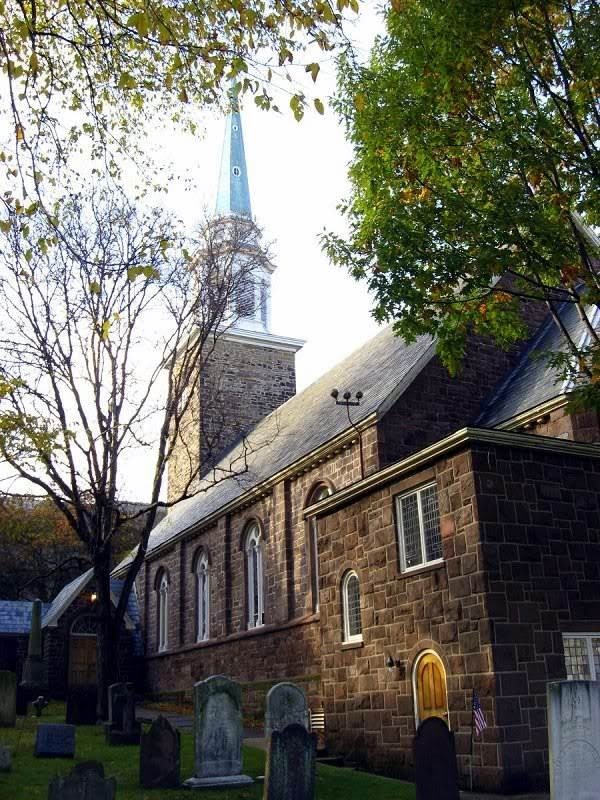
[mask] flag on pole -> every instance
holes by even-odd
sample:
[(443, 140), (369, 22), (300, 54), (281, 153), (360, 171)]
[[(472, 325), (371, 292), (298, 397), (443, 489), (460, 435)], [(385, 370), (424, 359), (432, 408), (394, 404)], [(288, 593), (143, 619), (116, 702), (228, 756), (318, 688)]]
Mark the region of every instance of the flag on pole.
[(487, 725), (481, 706), (479, 698), (475, 690), (473, 690), (472, 703), (472, 708), (473, 724), (478, 736), (487, 726)]

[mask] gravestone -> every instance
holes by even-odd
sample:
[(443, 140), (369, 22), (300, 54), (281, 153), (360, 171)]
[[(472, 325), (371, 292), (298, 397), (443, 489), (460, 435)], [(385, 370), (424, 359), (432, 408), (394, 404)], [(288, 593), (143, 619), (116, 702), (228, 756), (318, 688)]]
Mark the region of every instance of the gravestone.
[(67, 696), (66, 717), (66, 722), (70, 724), (81, 725), (92, 725), (96, 723), (97, 719), (97, 688), (94, 686), (75, 686), (69, 688)]
[(177, 788), (180, 784), (180, 734), (169, 722), (166, 718), (159, 716), (152, 724), (147, 733), (142, 732), (140, 746), (140, 787), (145, 788)]
[(242, 774), (242, 741), (243, 733), (241, 703), (241, 686), (224, 676), (218, 674), (195, 684), (193, 689), (194, 699), (194, 723), (195, 775), (183, 783), (190, 788), (201, 788), (213, 786), (244, 785), (253, 783), (252, 778)]
[(49, 702), (43, 695), (39, 695), (31, 704), (35, 712), (36, 717), (41, 717), (43, 709), (48, 706)]
[(116, 793), (116, 778), (105, 779), (103, 766), (97, 762), (89, 761), (78, 764), (68, 776), (57, 776), (52, 779), (49, 785), (48, 800), (114, 800)]
[(264, 789), (264, 800), (315, 800), (316, 735), (309, 733), (302, 724), (290, 724), (281, 731), (272, 731), (268, 750)]
[(11, 769), (11, 752), (8, 747), (0, 744), (0, 772), (9, 772)]
[(415, 770), (416, 800), (459, 800), (458, 775), (454, 740), (454, 736), (449, 730), (444, 720), (438, 717), (429, 717), (420, 724), (413, 741), (413, 749)]
[(302, 688), (290, 682), (281, 682), (272, 687), (267, 694), (266, 699), (265, 730), (265, 737), (268, 743), (273, 731), (283, 731), (289, 724), (298, 724), (308, 730), (308, 706), (305, 693)]
[(38, 724), (37, 728), (34, 755), (37, 757), (52, 757), (73, 758), (75, 753), (75, 726), (64, 724)]
[(575, 680), (550, 683), (547, 688), (549, 736), (550, 774), (551, 800), (596, 800), (600, 795), (600, 682)]
[(132, 683), (117, 683), (111, 685), (108, 690), (109, 720), (105, 727), (106, 740), (110, 745), (127, 744), (138, 744), (140, 740), (141, 727), (135, 718), (135, 696)]
[(14, 727), (16, 723), (16, 673), (1, 669), (0, 674), (0, 727)]

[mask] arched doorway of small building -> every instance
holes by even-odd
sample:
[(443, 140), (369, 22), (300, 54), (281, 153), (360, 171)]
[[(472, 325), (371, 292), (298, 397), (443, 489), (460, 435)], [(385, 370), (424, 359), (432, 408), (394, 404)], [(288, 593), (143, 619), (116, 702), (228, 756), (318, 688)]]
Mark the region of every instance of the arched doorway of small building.
[(434, 716), (439, 717), (449, 724), (446, 677), (444, 666), (438, 654), (431, 650), (425, 650), (416, 658), (413, 670), (413, 692), (415, 708), (415, 718), (416, 728), (426, 718)]
[(69, 686), (85, 686), (94, 685), (97, 681), (97, 619), (92, 615), (83, 615), (76, 618), (71, 627), (69, 641), (69, 663), (68, 682)]

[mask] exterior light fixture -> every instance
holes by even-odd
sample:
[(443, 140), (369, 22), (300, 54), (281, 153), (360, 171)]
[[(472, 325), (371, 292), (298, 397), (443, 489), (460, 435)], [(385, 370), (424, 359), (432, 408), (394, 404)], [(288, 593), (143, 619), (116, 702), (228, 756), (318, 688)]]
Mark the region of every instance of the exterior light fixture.
[(350, 407), (353, 406), (355, 407), (360, 405), (360, 402), (363, 397), (363, 392), (359, 390), (356, 392), (354, 401), (352, 398), (352, 394), (348, 389), (342, 394), (343, 400), (338, 400), (340, 393), (337, 388), (333, 388), (330, 393), (330, 395), (334, 400), (337, 405), (344, 406), (346, 409), (348, 420), (351, 426), (358, 433), (360, 461), (360, 469), (361, 479), (364, 478), (364, 469), (361, 431), (352, 420), (350, 416)]
[(92, 592), (90, 596), (90, 599), (92, 603), (95, 603), (97, 600), (97, 594), (96, 592)]

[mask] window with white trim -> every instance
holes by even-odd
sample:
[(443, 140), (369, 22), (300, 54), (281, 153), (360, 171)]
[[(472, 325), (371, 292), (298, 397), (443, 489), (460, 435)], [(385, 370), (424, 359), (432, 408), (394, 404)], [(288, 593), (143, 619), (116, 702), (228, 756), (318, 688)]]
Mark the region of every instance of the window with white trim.
[(442, 549), (439, 519), (439, 514), (436, 483), (434, 483), (396, 498), (397, 515), (401, 570), (404, 571), (430, 563), (434, 563), (442, 560)]
[(360, 588), (358, 576), (355, 571), (350, 571), (345, 574), (342, 583), (343, 634), (343, 642), (353, 642), (362, 641), (362, 630), (360, 600)]
[[(311, 580), (311, 586), (313, 601), (313, 611), (319, 611), (319, 572), (318, 549), (318, 543), (317, 539), (318, 533), (318, 522), (316, 517), (310, 518), (310, 538)], [(324, 499), (330, 495), (333, 491), (326, 485), (321, 485), (316, 487), (310, 498), (309, 504), (311, 505)]]
[(257, 523), (253, 523), (248, 530), (246, 538), (247, 590), (248, 628), (255, 628), (264, 624), (263, 572), (263, 552), (260, 529)]
[(563, 638), (566, 672), (568, 680), (600, 680), (600, 633), (587, 634), (577, 633), (564, 633)]
[(207, 554), (203, 553), (198, 559), (196, 567), (196, 589), (197, 629), (196, 638), (197, 642), (207, 641), (210, 637), (209, 628), (210, 583), (209, 580), (209, 567)]
[(168, 645), (168, 589), (169, 587), (167, 574), (164, 572), (160, 581), (158, 593), (158, 648), (159, 652), (167, 649)]

